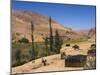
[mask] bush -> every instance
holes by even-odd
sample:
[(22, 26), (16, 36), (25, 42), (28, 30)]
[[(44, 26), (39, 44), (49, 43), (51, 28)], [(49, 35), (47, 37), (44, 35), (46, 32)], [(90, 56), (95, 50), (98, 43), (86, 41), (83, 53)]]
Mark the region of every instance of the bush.
[(66, 56), (65, 52), (62, 52), (61, 55), (61, 59), (64, 59)]
[(91, 48), (96, 48), (96, 44), (91, 44)]
[(66, 44), (66, 47), (69, 47), (70, 45), (71, 44)]
[(71, 48), (77, 49), (81, 48), (77, 45), (75, 45)]
[(16, 64), (18, 64), (18, 66), (21, 62), (21, 50), (19, 49), (18, 48), (15, 52), (15, 54)]
[(94, 55), (95, 57), (96, 53), (96, 45), (95, 44), (91, 44), (90, 49), (88, 51), (88, 55), (92, 55), (90, 56)]
[(29, 40), (25, 38), (23, 38), (17, 41), (20, 43), (29, 43)]

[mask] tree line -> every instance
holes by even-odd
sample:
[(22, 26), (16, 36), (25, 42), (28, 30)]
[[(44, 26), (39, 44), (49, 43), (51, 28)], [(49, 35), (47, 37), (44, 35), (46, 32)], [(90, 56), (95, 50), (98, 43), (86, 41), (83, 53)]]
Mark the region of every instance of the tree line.
[[(52, 20), (50, 16), (48, 22), (49, 22), (48, 26), (49, 24), (49, 37), (45, 36), (44, 41), (45, 48), (43, 52), (42, 53), (41, 57), (44, 56), (46, 56), (54, 54), (59, 54), (60, 52), (61, 47), (63, 42), (62, 39), (59, 34), (58, 30), (55, 30), (55, 32), (53, 32), (52, 24)], [(34, 60), (37, 59), (37, 51), (35, 50), (36, 48), (35, 49), (36, 44), (35, 46), (36, 43), (34, 41), (34, 32), (35, 28), (34, 25), (34, 21), (32, 21), (30, 22), (31, 26), (31, 49), (29, 53), (30, 53), (30, 60)], [(16, 59), (17, 63), (20, 63), (17, 65), (20, 65), (21, 61), (21, 55), (22, 53), (20, 49), (16, 49), (15, 54), (15, 61)], [(23, 44), (30, 43), (29, 40), (24, 37), (25, 38), (23, 38), (17, 41), (20, 43), (25, 43)], [(55, 33), (55, 35), (52, 34)]]

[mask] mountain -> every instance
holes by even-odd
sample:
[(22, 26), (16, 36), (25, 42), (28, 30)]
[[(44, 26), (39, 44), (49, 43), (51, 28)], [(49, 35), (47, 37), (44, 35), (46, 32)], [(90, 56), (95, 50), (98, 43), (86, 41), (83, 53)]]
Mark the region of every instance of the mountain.
[(90, 41), (96, 41), (96, 28), (94, 27), (95, 28), (91, 28), (88, 32), (88, 36)]
[[(24, 37), (28, 39), (30, 42), (31, 40), (31, 20), (34, 24), (34, 40), (37, 42), (45, 41), (44, 40), (45, 37), (49, 37), (49, 32), (50, 34), (49, 29), (49, 17), (45, 16), (35, 12), (25, 11), (12, 10), (12, 37), (13, 41), (17, 41), (22, 38)], [(56, 21), (52, 18), (51, 20), (51, 24), (53, 33), (53, 37), (55, 35), (55, 31), (58, 30), (59, 34), (62, 38), (66, 40), (69, 39), (78, 39), (82, 38), (91, 37), (94, 35), (95, 37), (95, 30), (93, 29), (88, 30), (84, 31), (78, 31), (80, 32), (74, 31), (72, 31), (74, 30), (68, 27), (65, 27), (58, 22)]]
[(84, 37), (91, 41), (95, 41), (96, 37), (96, 27), (94, 27), (89, 29), (83, 30), (78, 31), (78, 34), (80, 34), (84, 35)]
[[(31, 35), (31, 21), (35, 22), (34, 23), (34, 35), (35, 41), (43, 41), (43, 39), (45, 36), (49, 36), (49, 18), (46, 16), (44, 16), (35, 12), (26, 11), (22, 11), (12, 10), (12, 31), (13, 39), (16, 40), (14, 39), (18, 40), (23, 37), (25, 37), (29, 39), (31, 41), (30, 37), (31, 39), (30, 33)], [(52, 18), (51, 22), (53, 33), (54, 36), (55, 30), (59, 30), (58, 31), (60, 35), (61, 36), (67, 35), (66, 34), (66, 32), (71, 32), (71, 29), (69, 28), (62, 27), (64, 26), (54, 20)]]
[(91, 38), (95, 37), (96, 32), (96, 28), (91, 28), (88, 33), (88, 36)]

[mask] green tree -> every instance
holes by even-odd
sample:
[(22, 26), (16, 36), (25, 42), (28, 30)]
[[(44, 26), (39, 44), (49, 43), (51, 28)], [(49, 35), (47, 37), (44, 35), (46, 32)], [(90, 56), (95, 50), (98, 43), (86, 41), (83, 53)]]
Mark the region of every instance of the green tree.
[(17, 41), (20, 43), (29, 43), (29, 40), (25, 38), (23, 38)]
[(53, 51), (53, 37), (52, 30), (51, 21), (51, 17), (49, 18), (49, 22), (50, 34), (50, 50)]
[(17, 65), (20, 65), (21, 61), (21, 50), (19, 49), (17, 49), (15, 53), (15, 58), (17, 62)]
[(56, 29), (55, 33), (54, 42), (54, 47), (53, 47), (56, 53), (60, 53), (60, 50), (63, 42), (62, 39), (59, 35), (58, 31)]
[(34, 60), (35, 60), (35, 56), (34, 45), (34, 33), (33, 35), (34, 31), (34, 24), (35, 23), (31, 22), (31, 34), (32, 46), (32, 52), (30, 53), (32, 53), (31, 57), (32, 55), (31, 59)]
[(49, 43), (47, 36), (45, 39), (45, 50), (47, 55), (49, 55), (49, 51), (50, 52), (48, 47), (48, 43)]

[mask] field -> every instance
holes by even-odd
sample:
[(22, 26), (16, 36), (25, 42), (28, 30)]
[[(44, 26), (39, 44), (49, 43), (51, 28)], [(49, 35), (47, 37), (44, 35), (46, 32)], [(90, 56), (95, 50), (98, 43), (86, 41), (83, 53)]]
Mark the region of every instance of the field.
[[(31, 61), (31, 51), (32, 47), (31, 43), (23, 44), (25, 43), (16, 43), (12, 44), (12, 67), (13, 67), (24, 64), (25, 63)], [(49, 49), (50, 49), (48, 45), (48, 51), (47, 48), (46, 50), (45, 43), (41, 42), (39, 42), (34, 44), (35, 55), (35, 59), (40, 58), (46, 56), (55, 54), (55, 53), (50, 51)], [(16, 54), (19, 49), (21, 51), (19, 52), (20, 54), (20, 61), (21, 62), (17, 63), (16, 58)], [(19, 55), (19, 54), (18, 54), (18, 55)]]
[[(31, 73), (36, 72), (44, 72), (57, 71), (61, 71), (76, 70), (82, 70), (85, 68), (83, 67), (65, 67), (65, 61), (63, 60), (61, 60), (60, 54), (56, 54), (54, 55), (46, 56), (43, 58), (47, 59), (47, 66), (43, 66), (43, 64), (41, 62), (42, 59), (40, 58), (36, 59), (34, 64), (33, 62), (32, 64), (32, 61), (29, 62), (24, 64), (24, 65), (19, 66), (15, 67), (12, 68), (12, 74), (19, 73), (29, 73), (33, 72)], [(74, 42), (70, 44), (72, 45), (69, 47), (65, 47), (65, 42), (62, 47), (61, 52), (65, 52), (67, 56), (68, 55), (75, 55), (80, 54), (87, 55), (87, 52), (88, 50), (92, 43), (93, 44), (96, 42), (92, 42), (84, 41), (82, 42), (76, 42), (78, 43)], [(80, 46), (80, 50), (75, 50), (71, 47), (75, 44), (78, 44)]]

